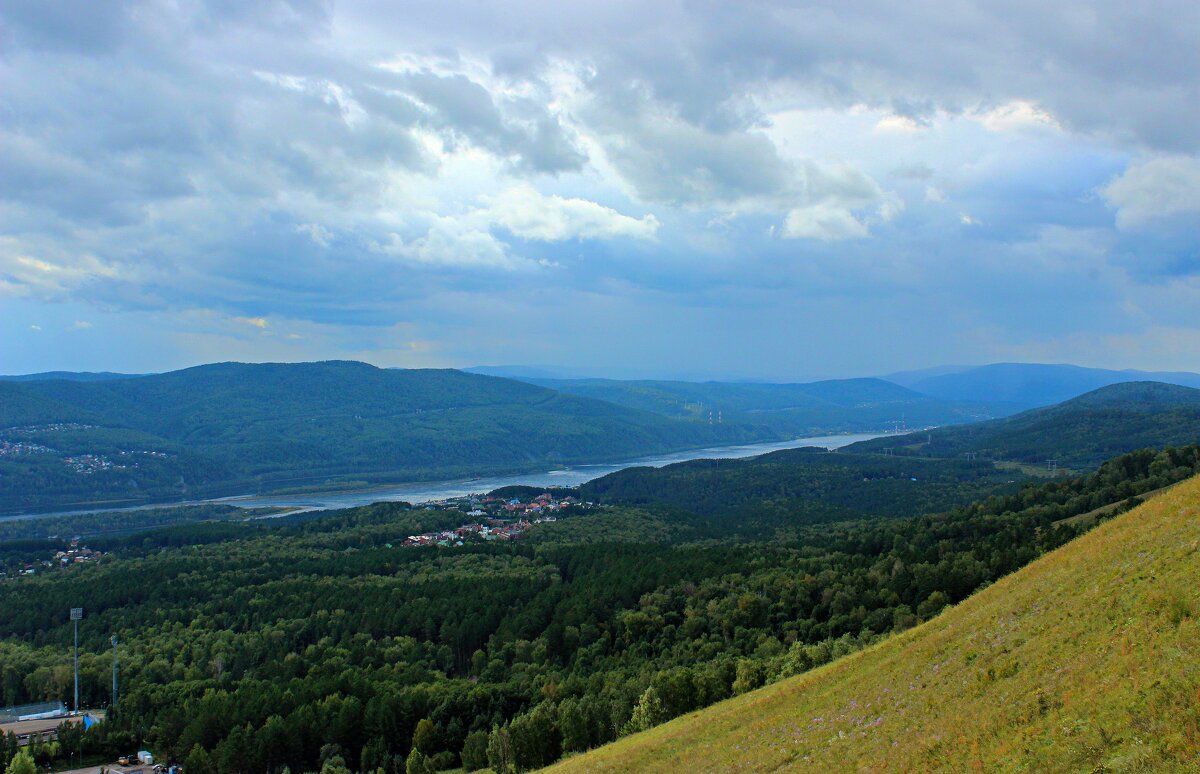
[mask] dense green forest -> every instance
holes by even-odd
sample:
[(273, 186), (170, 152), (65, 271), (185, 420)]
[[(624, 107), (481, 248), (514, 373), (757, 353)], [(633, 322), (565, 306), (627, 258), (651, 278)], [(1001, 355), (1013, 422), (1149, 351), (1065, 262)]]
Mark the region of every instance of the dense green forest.
[[(570, 394), (522, 382), (447, 370), (385, 370), (357, 362), (296, 364), (217, 364), (157, 375), (109, 379), (0, 381), (0, 512), (62, 508), (91, 509), (249, 493), (295, 491), (514, 472), (591, 461), (624, 459), (680, 449), (776, 439), (807, 433), (878, 429), (897, 423), (960, 423), (1003, 412), (1002, 408), (933, 399), (881, 380), (867, 379), (792, 385), (579, 380), (553, 383)], [(997, 420), (949, 426), (910, 436), (882, 438), (855, 449), (934, 457), (964, 456), (1037, 463), (1053, 458), (1065, 466), (1087, 468), (1130, 449), (1192, 442), (1200, 437), (1200, 391), (1154, 383), (1129, 383), (1108, 387), (1056, 406)], [(713, 410), (721, 421), (707, 421)]]
[(605, 503), (630, 505), (667, 504), (717, 519), (731, 529), (746, 531), (752, 527), (781, 526), (879, 516), (909, 516), (949, 509), (1004, 489), (1015, 489), (1025, 477), (1010, 471), (999, 470), (989, 461), (943, 460), (832, 452), (817, 447), (785, 450), (750, 458), (721, 460), (695, 460), (657, 468), (638, 467), (621, 470), (581, 485), (580, 494), (587, 499)]
[(725, 421), (760, 426), (791, 435), (814, 435), (836, 432), (874, 431), (903, 425), (921, 427), (979, 421), (1012, 413), (1017, 408), (1004, 402), (946, 400), (925, 395), (881, 379), (867, 378), (819, 381), (808, 383), (757, 383), (590, 379), (529, 379), (525, 380), (566, 393), (603, 400), (672, 417), (707, 419), (710, 414)]
[(226, 504), (216, 503), (184, 506), (153, 507), (107, 512), (93, 512), (56, 516), (19, 517), (0, 520), (0, 547), (11, 541), (94, 536), (143, 532), (149, 529), (186, 523), (208, 521), (242, 521), (279, 512), (282, 509), (264, 508), (248, 509)]
[(1027, 411), (1008, 418), (900, 436), (879, 438), (848, 446), (847, 451), (878, 452), (946, 458), (968, 456), (1043, 465), (1053, 459), (1060, 466), (1087, 470), (1118, 454), (1141, 448), (1196, 443), (1200, 438), (1200, 389), (1154, 382), (1129, 382), (1104, 387), (1054, 406)]
[(116, 560), (0, 583), (0, 699), (7, 704), (70, 697), (68, 608), (82, 605), (88, 614), (81, 628), (83, 702), (100, 707), (110, 699), (109, 636), (121, 636), (122, 695), (109, 721), (74, 743), (92, 751), (123, 752), (146, 744), (162, 758), (183, 761), (191, 774), (350, 770), (390, 772), (464, 766), (526, 770), (832, 659), (928, 617), (1075, 536), (1089, 524), (1069, 518), (1111, 504), (1127, 510), (1143, 495), (1200, 471), (1200, 447), (1143, 451), (1113, 459), (1088, 476), (1034, 483), (939, 513), (913, 516), (877, 513), (864, 500), (848, 520), (809, 525), (801, 514), (784, 539), (763, 540), (738, 530), (721, 507), (609, 506), (536, 527), (520, 542), (443, 548), (399, 548), (403, 535), (459, 524), (462, 514), (383, 504), (333, 513), (251, 522), (201, 522), (95, 539)]
[(475, 476), (581, 462), (617, 460), (674, 450), (779, 438), (779, 433), (749, 424), (684, 421), (514, 381), (447, 370), (389, 370), (352, 362), (296, 364), (217, 364), (150, 376), (88, 381), (59, 380), (0, 382), (0, 510), (59, 507), (92, 507), (324, 486)]

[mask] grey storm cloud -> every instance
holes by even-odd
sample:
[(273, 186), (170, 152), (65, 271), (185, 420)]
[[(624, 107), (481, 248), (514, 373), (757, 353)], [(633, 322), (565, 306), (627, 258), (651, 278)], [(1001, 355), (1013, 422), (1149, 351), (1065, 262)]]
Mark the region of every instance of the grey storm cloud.
[(416, 120), (446, 133), (451, 141), (460, 138), (499, 155), (512, 157), (516, 167), (526, 171), (553, 173), (581, 169), (587, 156), (573, 145), (561, 126), (538, 101), (528, 98), (508, 98), (500, 105), (488, 89), (463, 75), (442, 75), (424, 71), (403, 74), (397, 77), (395, 85), (431, 109), (427, 121)]
[(326, 32), (330, 10), (326, 3), (184, 3), (177, 7), (153, 3), (81, 4), (75, 14), (59, 4), (18, 3), (4, 10), (3, 97), (6, 180), (0, 193), (26, 207), (45, 206), (73, 219), (127, 220), (148, 203), (195, 194), (268, 192), (300, 187), (322, 198), (342, 201), (375, 194), (382, 166), (432, 173), (436, 165), (413, 136), (413, 129), (431, 129), (443, 133), (448, 143), (469, 142), (510, 160), (514, 167), (539, 173), (579, 168), (585, 159), (545, 108), (532, 99), (495, 100), (487, 90), (464, 77), (419, 73), (392, 76), (341, 57), (301, 50), (295, 36), (317, 49)]
[(586, 64), (587, 108), (579, 118), (600, 135), (611, 162), (641, 198), (657, 203), (721, 206), (747, 198), (782, 200), (795, 194), (791, 171), (762, 131), (768, 122), (760, 105), (773, 94), (790, 93), (811, 107), (871, 105), (926, 125), (935, 114), (980, 111), (1022, 100), (1040, 106), (1069, 130), (1152, 151), (1200, 152), (1200, 53), (1193, 40), (1200, 31), (1200, 5), (1183, 2), (1160, 3), (1151, 8), (1108, 2), (949, 4), (938, 2), (844, 4), (833, 2), (588, 2), (572, 4), (569, 10), (548, 2), (491, 5), (451, 2), (406, 4), (402, 13), (384, 2), (347, 6), (345, 25), (382, 52), (397, 42), (420, 49), (423, 40), (489, 57), (499, 72), (514, 78), (539, 78), (553, 57)]
[[(589, 109), (583, 120), (595, 122), (618, 169), (648, 201), (718, 203), (788, 191), (788, 171), (761, 130), (766, 120), (751, 94), (785, 86), (799, 89), (814, 104), (872, 103), (920, 121), (934, 111), (1033, 99), (1074, 129), (1126, 136), (1145, 146), (1192, 153), (1200, 143), (1200, 50), (1194, 44), (1200, 6), (1185, 2), (1158, 4), (1152, 12), (1118, 3), (895, 4), (670, 2), (550, 4), (274, 2), (216, 2), (93, 4), (13, 2), (4, 8), (5, 133), (48, 163), (18, 172), (7, 188), (46, 202), (75, 164), (88, 166), (88, 175), (113, 182), (107, 202), (88, 194), (86, 180), (70, 198), (100, 214), (156, 196), (187, 195), (195, 184), (192, 164), (230, 172), (230, 184), (304, 184), (335, 197), (372, 184), (362, 167), (381, 160), (408, 169), (431, 170), (410, 130), (426, 127), (507, 158), (519, 173), (579, 171), (587, 154), (537, 97), (499, 96), (463, 74), (383, 73), (367, 65), (403, 50), (444, 50), (487, 57), (501, 74), (538, 80), (552, 55), (588, 64)], [(269, 93), (247, 73), (258, 70), (306, 80), (299, 94)], [(364, 126), (351, 132), (328, 85), (366, 110)], [(346, 52), (336, 51), (333, 17), (355, 37)], [(248, 180), (237, 181), (236, 167), (254, 164)]]
[(511, 70), (537, 69), (550, 54), (590, 60), (601, 79), (648, 84), (656, 99), (674, 108), (685, 121), (713, 130), (752, 126), (760, 117), (746, 106), (745, 94), (766, 84), (791, 84), (804, 90), (816, 104), (868, 103), (919, 119), (938, 109), (953, 111), (1017, 99), (1037, 101), (1075, 129), (1133, 139), (1150, 147), (1195, 151), (1200, 145), (1195, 119), (1200, 111), (1200, 54), (1194, 40), (1200, 29), (1200, 5), (1182, 0), (1143, 5), (1116, 1), (949, 3), (927, 0), (905, 3), (778, 2), (728, 3), (712, 0), (685, 2), (581, 2), (566, 8), (554, 1), (485, 5), (464, 0), (408, 4), (401, 10), (381, 1), (345, 8), (351, 24), (378, 47), (398, 37), (417, 47), (427, 36), (466, 49), (491, 52)]
[[(60, 3), (14, 0), (0, 5), (0, 292), (118, 308), (219, 309), (252, 319), (270, 313), (343, 324), (390, 325), (425, 298), (452, 298), (464, 308), (485, 294), (540, 284), (567, 297), (578, 287), (667, 289), (707, 305), (700, 292), (734, 285), (851, 291), (866, 281), (895, 286), (952, 276), (965, 285), (980, 261), (1051, 274), (1073, 264), (1043, 259), (1045, 226), (1127, 230), (1126, 242), (1097, 240), (1096, 262), (1166, 221), (1180, 230), (1156, 245), (1165, 253), (1196, 251), (1186, 228), (1200, 209), (1200, 5), (1193, 2), (958, 3), (585, 0), (356, 2), (195, 0)], [(778, 133), (788, 111), (833, 114), (826, 135), (843, 131), (850, 116), (871, 112), (853, 150), (797, 130), (790, 142)], [(979, 115), (1016, 104), (1053, 125), (1054, 140), (980, 128)], [(882, 114), (915, 136), (964, 117), (938, 152), (925, 154), (870, 134)], [(1145, 261), (1194, 274), (1192, 263)], [(992, 143), (978, 153), (957, 151), (969, 142)], [(1043, 142), (1036, 158), (1023, 144)], [(1073, 285), (1054, 274), (1054, 290)]]

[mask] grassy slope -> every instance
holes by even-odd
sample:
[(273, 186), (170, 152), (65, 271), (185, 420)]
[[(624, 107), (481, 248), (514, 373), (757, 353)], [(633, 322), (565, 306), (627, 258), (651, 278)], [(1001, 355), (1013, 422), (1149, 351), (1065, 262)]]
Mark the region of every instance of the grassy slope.
[(736, 698), (559, 764), (554, 771), (1040, 771), (1200, 771), (1200, 478), (1194, 478), (1006, 578), (926, 624), (821, 669)]

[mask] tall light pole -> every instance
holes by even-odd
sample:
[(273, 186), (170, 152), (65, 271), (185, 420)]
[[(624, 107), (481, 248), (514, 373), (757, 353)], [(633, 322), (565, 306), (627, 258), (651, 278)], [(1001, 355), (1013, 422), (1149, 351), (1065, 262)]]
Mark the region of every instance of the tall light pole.
[(78, 715), (79, 707), (79, 687), (78, 664), (78, 622), (83, 618), (83, 608), (70, 608), (70, 619), (74, 624), (74, 711)]
[(118, 699), (118, 653), (117, 649), (118, 643), (118, 637), (114, 634), (111, 639), (113, 647), (113, 679), (112, 702), (112, 706), (114, 710)]

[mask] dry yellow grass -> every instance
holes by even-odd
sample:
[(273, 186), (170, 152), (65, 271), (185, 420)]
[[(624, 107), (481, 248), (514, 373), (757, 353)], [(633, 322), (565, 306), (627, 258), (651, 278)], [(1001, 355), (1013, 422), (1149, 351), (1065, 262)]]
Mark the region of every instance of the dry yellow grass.
[(822, 668), (714, 706), (555, 765), (555, 772), (733, 772), (740, 771), (889, 772), (1049, 772), (1200, 771), (1200, 478), (1194, 478), (989, 587), (926, 624)]

